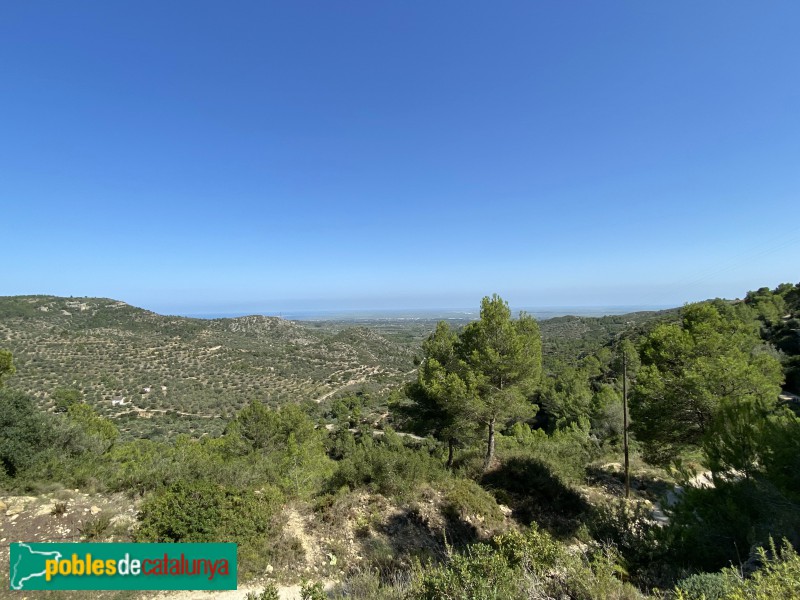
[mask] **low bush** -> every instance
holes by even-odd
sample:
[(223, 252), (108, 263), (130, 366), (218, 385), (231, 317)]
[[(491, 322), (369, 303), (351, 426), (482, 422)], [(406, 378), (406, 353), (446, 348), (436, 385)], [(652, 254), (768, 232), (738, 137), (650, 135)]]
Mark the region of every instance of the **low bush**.
[(82, 541), (93, 542), (101, 541), (109, 529), (111, 522), (111, 515), (107, 513), (100, 513), (97, 517), (86, 520), (78, 529), (82, 537)]
[(369, 435), (361, 437), (358, 443), (338, 464), (329, 484), (330, 491), (334, 491), (346, 486), (352, 489), (363, 487), (390, 497), (409, 497), (422, 484), (440, 480), (449, 476), (439, 460), (423, 450), (406, 447), (393, 436), (387, 435), (385, 440), (375, 441)]
[(589, 507), (578, 491), (555, 474), (547, 464), (536, 458), (517, 456), (509, 459), (505, 459), (497, 469), (486, 473), (480, 482), (493, 492), (502, 503), (510, 505), (514, 510), (515, 516), (526, 522), (550, 520), (558, 521), (560, 529), (572, 529), (577, 525), (574, 518), (588, 511)]
[(601, 450), (597, 443), (590, 438), (590, 427), (588, 421), (582, 421), (577, 424), (572, 424), (549, 435), (543, 429), (531, 429), (526, 423), (517, 423), (512, 426), (507, 435), (498, 436), (497, 440), (500, 456), (508, 458), (523, 457), (535, 459), (547, 466), (554, 475), (565, 482), (576, 484), (585, 483), (586, 466), (601, 454)]
[(615, 555), (610, 550), (587, 556), (570, 552), (547, 533), (533, 527), (525, 533), (512, 532), (495, 537), (491, 545), (482, 543), (471, 546), (464, 554), (453, 555), (447, 564), (418, 571), (408, 598), (412, 600), (453, 600), (467, 598), (478, 600), (528, 600), (566, 597), (578, 600), (597, 600), (611, 598), (630, 600), (642, 598), (635, 588), (621, 581)]
[(675, 562), (689, 564), (706, 571), (712, 571), (741, 560), (743, 551), (756, 545), (768, 544), (770, 537), (797, 539), (800, 534), (800, 507), (767, 480), (753, 478), (726, 482), (718, 481), (714, 488), (687, 488), (680, 501), (675, 507), (669, 532), (672, 536), (669, 541)]
[(445, 504), (444, 509), (446, 515), (455, 519), (464, 520), (468, 517), (478, 516), (488, 527), (495, 527), (500, 525), (504, 519), (503, 515), (494, 497), (474, 481), (460, 478), (453, 478), (442, 483)]
[(353, 571), (332, 591), (331, 596), (333, 600), (405, 600), (406, 596), (406, 589), (408, 584), (406, 572), (397, 571), (391, 574), (388, 581), (385, 575), (375, 570)]
[(728, 572), (720, 572), (716, 573), (699, 573), (686, 578), (680, 581), (676, 587), (676, 591), (683, 600), (723, 600), (727, 597), (734, 587), (735, 583)]
[(599, 502), (594, 505), (588, 515), (587, 528), (591, 537), (605, 545), (614, 547), (620, 553), (620, 561), (635, 583), (645, 588), (673, 581), (674, 571), (668, 561), (669, 553), (666, 540), (670, 534), (652, 520), (652, 507), (644, 503), (637, 503), (619, 499), (608, 502)]
[(260, 593), (254, 592), (248, 592), (244, 600), (280, 600), (279, 592), (276, 585), (271, 583), (264, 587)]
[(140, 524), (135, 536), (139, 542), (233, 542), (239, 544), (239, 575), (243, 576), (262, 571), (273, 558), (282, 558), (274, 555), (281, 547), (273, 543), (280, 533), (280, 525), (277, 520), (282, 500), (280, 492), (273, 488), (256, 491), (228, 488), (206, 482), (188, 482), (180, 481), (150, 496), (142, 505), (139, 516)]
[(675, 600), (767, 600), (800, 597), (800, 557), (788, 541), (784, 540), (782, 547), (778, 549), (770, 538), (769, 549), (759, 548), (758, 557), (762, 567), (747, 578), (743, 578), (738, 570), (732, 567), (718, 573), (701, 573), (682, 580), (675, 588)]
[(322, 583), (318, 582), (305, 582), (301, 585), (300, 594), (301, 600), (327, 600), (327, 594), (326, 594)]

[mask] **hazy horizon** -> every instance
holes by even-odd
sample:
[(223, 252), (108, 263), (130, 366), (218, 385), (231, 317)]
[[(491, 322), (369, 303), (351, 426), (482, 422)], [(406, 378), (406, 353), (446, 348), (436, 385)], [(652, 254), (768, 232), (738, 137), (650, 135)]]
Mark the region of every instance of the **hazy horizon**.
[(424, 297), (394, 296), (365, 296), (354, 294), (348, 297), (337, 297), (235, 300), (226, 303), (205, 301), (199, 297), (189, 300), (179, 299), (135, 302), (125, 298), (116, 298), (158, 313), (190, 316), (223, 314), (232, 315), (295, 313), (407, 312), (456, 311), (479, 312), (481, 298), (497, 293), (516, 311), (542, 312), (572, 310), (593, 313), (600, 309), (612, 309), (618, 312), (634, 312), (627, 309), (657, 310), (682, 306), (686, 304), (715, 298), (736, 299), (744, 297), (746, 292), (766, 286), (772, 288), (784, 282), (795, 283), (789, 279), (778, 279), (771, 281), (760, 281), (742, 285), (712, 286), (695, 281), (671, 289), (662, 285), (650, 294), (632, 288), (589, 292), (585, 290), (560, 290), (554, 294), (545, 289), (537, 295), (511, 290), (501, 291), (489, 289), (468, 294), (443, 291), (436, 295), (430, 294)]
[(548, 295), (545, 290), (539, 295), (540, 301), (531, 298), (531, 294), (510, 294), (489, 290), (469, 294), (452, 294), (445, 290), (437, 295), (428, 295), (424, 299), (399, 296), (366, 297), (355, 294), (349, 297), (284, 299), (257, 298), (244, 300), (248, 295), (226, 302), (204, 300), (201, 294), (187, 294), (165, 299), (163, 290), (152, 290), (149, 296), (141, 294), (117, 295), (113, 290), (100, 286), (92, 292), (74, 293), (50, 290), (41, 290), (1, 295), (49, 295), (61, 297), (88, 297), (113, 299), (160, 314), (201, 318), (223, 318), (252, 315), (282, 316), (298, 315), (297, 319), (313, 319), (308, 315), (341, 315), (349, 319), (353, 313), (407, 314), (424, 313), (479, 313), (481, 298), (497, 293), (507, 302), (515, 314), (521, 310), (535, 314), (594, 316), (602, 314), (620, 314), (642, 310), (661, 310), (716, 298), (731, 300), (742, 299), (748, 291), (766, 287), (772, 289), (783, 283), (798, 283), (789, 278), (767, 281), (757, 280), (748, 284), (724, 286), (712, 286), (700, 281), (688, 281), (671, 289), (662, 285), (659, 292), (648, 294), (632, 289), (625, 290), (628, 301), (619, 302), (616, 295), (592, 293), (591, 300), (577, 301), (581, 294), (562, 291), (555, 295)]
[[(403, 309), (399, 308), (371, 309), (287, 310), (276, 311), (267, 309), (259, 310), (253, 312), (239, 311), (212, 313), (177, 312), (171, 316), (207, 319), (234, 318), (253, 315), (274, 316), (289, 320), (309, 321), (324, 320), (423, 320), (442, 319), (446, 320), (475, 319), (479, 317), (479, 309), (463, 307), (430, 307), (432, 308)], [(657, 311), (674, 307), (668, 306), (646, 306), (633, 305), (629, 306), (564, 306), (542, 307), (520, 307), (510, 306), (512, 313), (516, 315), (521, 311), (527, 312), (540, 320), (562, 316), (599, 316), (616, 315), (644, 311)]]
[[(346, 319), (359, 318), (373, 314), (378, 318), (418, 318), (421, 314), (428, 318), (432, 315), (479, 315), (481, 298), (497, 292), (489, 292), (473, 296), (470, 302), (459, 303), (407, 301), (388, 298), (376, 303), (374, 298), (361, 301), (356, 297), (341, 299), (256, 300), (225, 303), (205, 303), (200, 300), (156, 302), (140, 301), (134, 298), (111, 294), (99, 289), (98, 293), (84, 293), (78, 294), (41, 291), (3, 295), (10, 296), (52, 296), (66, 298), (106, 298), (164, 315), (209, 319), (216, 318), (229, 318), (253, 315), (278, 316), (289, 319), (305, 320)], [(741, 299), (747, 291), (764, 287), (759, 285), (739, 290), (731, 294), (710, 294), (686, 298), (672, 302), (667, 301), (653, 302), (654, 295), (644, 302), (575, 302), (549, 303), (520, 302), (515, 298), (500, 294), (514, 314), (523, 311), (536, 315), (540, 319), (541, 315), (556, 316), (570, 315), (581, 316), (598, 316), (643, 311), (655, 311), (680, 307), (686, 304), (717, 298), (732, 300)], [(766, 283), (766, 287), (773, 288), (782, 283), (792, 283), (787, 280)]]

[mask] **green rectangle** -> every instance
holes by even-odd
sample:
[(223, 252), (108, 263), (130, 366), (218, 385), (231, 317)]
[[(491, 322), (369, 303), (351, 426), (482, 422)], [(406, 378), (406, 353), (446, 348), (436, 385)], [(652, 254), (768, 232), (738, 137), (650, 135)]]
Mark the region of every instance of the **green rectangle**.
[(237, 545), (231, 543), (14, 543), (10, 547), (10, 589), (15, 590), (235, 590), (237, 586)]

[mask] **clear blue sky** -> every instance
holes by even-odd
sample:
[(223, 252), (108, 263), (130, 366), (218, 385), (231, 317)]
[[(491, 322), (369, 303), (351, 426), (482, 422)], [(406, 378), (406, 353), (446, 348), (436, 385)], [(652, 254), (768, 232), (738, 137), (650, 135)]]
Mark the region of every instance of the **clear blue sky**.
[(0, 8), (0, 225), (4, 250), (0, 295), (39, 293), (112, 297), (163, 312), (477, 306), (480, 297), (496, 291), (516, 306), (675, 304), (715, 296), (735, 297), (754, 287), (800, 280), (800, 3), (775, 1), (565, 2), (553, 0), (492, 2), (439, 1), (67, 2), (4, 2)]

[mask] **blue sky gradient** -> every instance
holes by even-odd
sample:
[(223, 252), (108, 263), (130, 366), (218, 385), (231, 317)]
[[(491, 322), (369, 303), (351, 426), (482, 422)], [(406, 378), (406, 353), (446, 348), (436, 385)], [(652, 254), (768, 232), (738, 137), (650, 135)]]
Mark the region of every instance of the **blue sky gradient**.
[(112, 297), (165, 313), (478, 306), (479, 298), (496, 291), (516, 306), (673, 305), (714, 296), (735, 297), (752, 288), (800, 279), (800, 76), (800, 4), (793, 2), (710, 1), (706, 2), (330, 2), (7, 2), (0, 9), (0, 229), (6, 250), (0, 295), (36, 293)]

